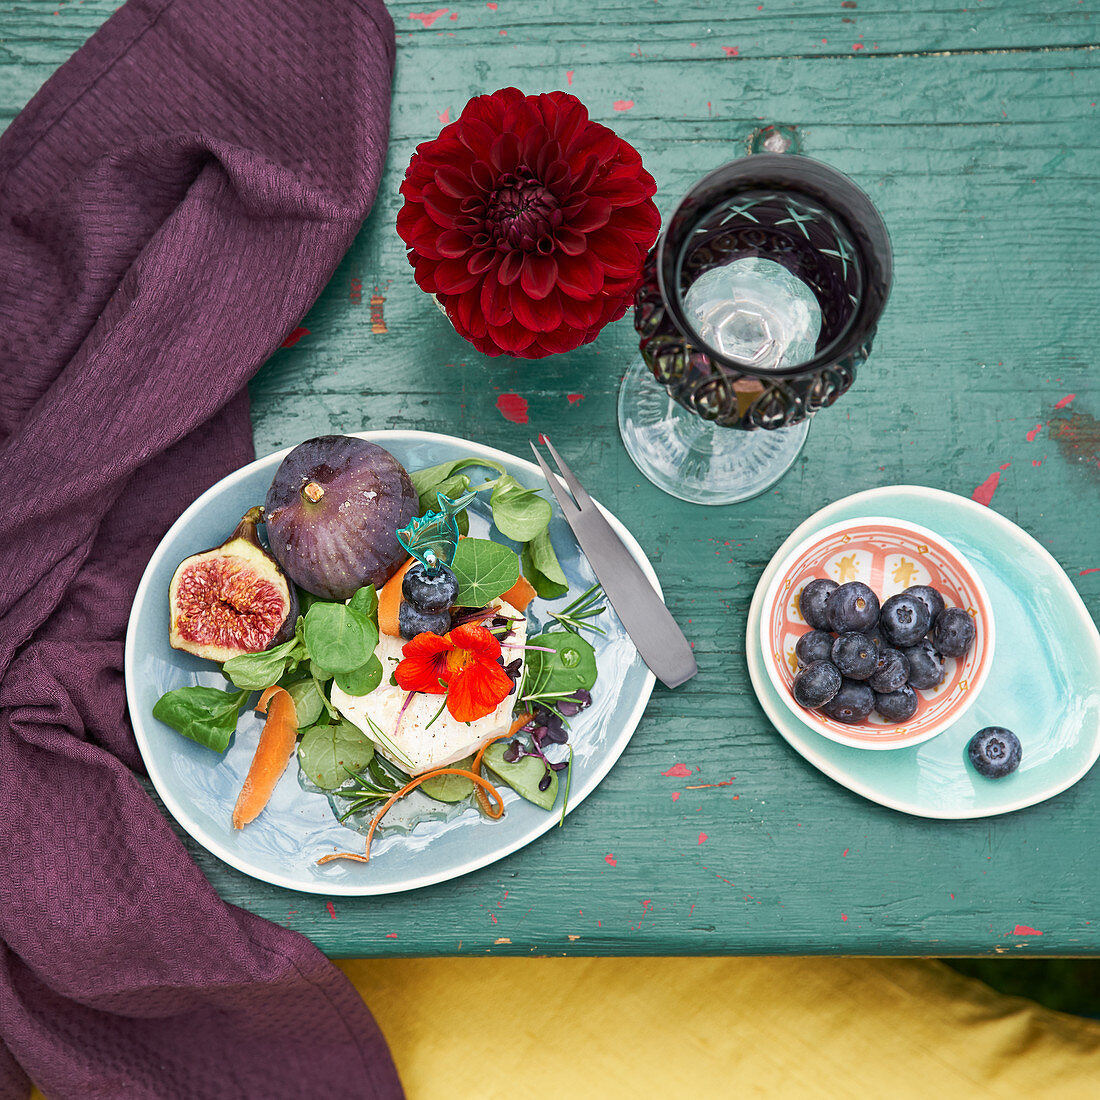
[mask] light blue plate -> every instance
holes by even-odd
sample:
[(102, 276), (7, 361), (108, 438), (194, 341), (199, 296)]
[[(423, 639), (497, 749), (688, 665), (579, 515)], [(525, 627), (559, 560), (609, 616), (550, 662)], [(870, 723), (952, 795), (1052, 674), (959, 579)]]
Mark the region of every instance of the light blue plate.
[[(339, 861), (317, 867), (316, 858), (334, 850), (363, 850), (363, 837), (337, 824), (325, 797), (301, 789), (293, 761), (261, 816), (241, 831), (232, 829), (230, 815), (252, 758), (261, 719), (245, 711), (228, 751), (221, 757), (152, 718), (152, 705), (165, 691), (190, 684), (227, 687), (218, 666), (169, 647), (168, 585), (182, 558), (222, 543), (247, 509), (262, 501), (286, 449), (238, 470), (201, 495), (168, 531), (146, 568), (131, 611), (125, 649), (125, 672), (128, 704), (139, 747), (157, 793), (182, 827), (206, 849), (240, 871), (275, 885), (325, 895), (373, 895), (408, 890), (457, 877), (501, 858), (532, 841), (558, 823), (562, 796), (553, 812), (542, 811), (504, 788), (506, 812), (502, 821), (487, 821), (472, 806), (444, 812), (442, 819), (421, 822), (409, 831), (392, 830), (374, 840), (369, 864)], [(607, 636), (593, 635), (600, 677), (590, 707), (572, 721), (573, 769), (568, 806), (571, 810), (590, 794), (623, 752), (645, 708), (655, 681), (610, 609), (598, 619)], [(357, 433), (382, 445), (412, 471), (455, 458), (488, 458), (505, 466), (523, 485), (546, 487), (537, 465), (474, 443), (439, 434), (410, 431)], [(555, 502), (551, 537), (570, 584), (570, 595), (550, 606), (562, 607), (596, 580)], [(658, 580), (640, 547), (616, 518), (607, 517), (659, 593)], [(472, 531), (485, 534), (485, 509), (472, 517)], [(532, 612), (545, 625), (546, 604), (536, 600)]]
[[(1032, 805), (1064, 791), (1084, 776), (1100, 755), (1100, 635), (1080, 597), (1057, 562), (1026, 532), (989, 508), (953, 494), (917, 486), (892, 486), (859, 493), (835, 502), (811, 516), (792, 533), (762, 573), (750, 607), (747, 630), (747, 654), (751, 681), (763, 708), (781, 735), (806, 759), (836, 781), (872, 801), (919, 817), (963, 819), (997, 815)], [(783, 558), (797, 543), (830, 524), (872, 513), (918, 523), (952, 541), (976, 568), (989, 593), (999, 642), (988, 680), (964, 718), (936, 738), (915, 747), (872, 753), (828, 741), (792, 714), (766, 674), (759, 639), (759, 623), (765, 593)], [(1015, 773), (997, 781), (976, 774), (965, 758), (966, 745), (976, 731), (991, 724), (1008, 727), (1020, 737), (1023, 761)]]

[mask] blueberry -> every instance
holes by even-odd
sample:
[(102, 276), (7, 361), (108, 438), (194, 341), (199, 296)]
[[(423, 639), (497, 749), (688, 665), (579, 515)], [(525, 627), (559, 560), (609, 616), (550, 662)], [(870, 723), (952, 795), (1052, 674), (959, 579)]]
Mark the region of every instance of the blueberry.
[(799, 598), (799, 608), (804, 619), (813, 629), (824, 630), (831, 630), (827, 610), (827, 603), (832, 592), (838, 588), (837, 582), (824, 578), (812, 580), (805, 585)]
[(965, 611), (959, 608), (946, 608), (936, 619), (930, 635), (930, 639), (935, 649), (945, 657), (961, 657), (968, 651), (975, 638), (975, 628), (971, 616)]
[(886, 639), (896, 647), (913, 646), (927, 634), (932, 624), (932, 616), (927, 605), (921, 597), (907, 592), (902, 592), (887, 599), (880, 609), (880, 627)]
[(806, 666), (815, 661), (830, 660), (833, 644), (833, 638), (830, 633), (820, 630), (812, 630), (803, 634), (798, 640), (795, 646), (795, 653), (801, 666)]
[(944, 659), (934, 648), (929, 640), (925, 639), (913, 646), (901, 650), (909, 664), (908, 684), (917, 689), (934, 688), (944, 681), (945, 674)]
[(912, 688), (904, 684), (900, 689), (889, 692), (875, 692), (874, 708), (878, 714), (890, 721), (901, 722), (908, 720), (916, 712), (918, 705), (918, 699)]
[(861, 632), (873, 629), (879, 617), (880, 605), (877, 596), (867, 585), (860, 582), (849, 582), (840, 586), (830, 595), (827, 607), (830, 628), (837, 633), (852, 632)]
[(433, 632), (439, 634), (444, 634), (450, 629), (451, 621), (449, 612), (445, 611), (435, 612), (425, 612), (418, 609), (406, 600), (402, 600), (399, 609), (399, 628), (402, 638), (410, 639), (423, 632)]
[(428, 572), (423, 563), (417, 562), (406, 571), (402, 583), (402, 592), (405, 599), (416, 608), (423, 612), (436, 613), (448, 610), (453, 604), (458, 592), (458, 583), (451, 569), (445, 565), (439, 564), (434, 572)]
[(967, 747), (968, 758), (978, 773), (989, 778), (1002, 778), (1017, 769), (1021, 759), (1021, 747), (1018, 737), (1011, 731), (1003, 727), (991, 726), (979, 730), (970, 741)]
[(867, 680), (876, 693), (887, 693), (899, 691), (909, 683), (910, 663), (903, 653), (891, 648), (885, 648), (879, 653), (875, 669)]
[(878, 656), (873, 644), (865, 635), (857, 632), (846, 632), (838, 636), (832, 647), (832, 661), (844, 676), (854, 680), (867, 680), (875, 670)]
[(830, 701), (820, 708), (824, 714), (836, 720), (851, 724), (863, 721), (874, 707), (874, 692), (866, 683), (845, 679), (840, 688)]
[(926, 604), (930, 612), (932, 621), (945, 609), (945, 601), (941, 593), (933, 587), (926, 585), (915, 585), (905, 589), (906, 593), (918, 597)]
[(827, 703), (836, 695), (842, 684), (842, 678), (838, 669), (830, 661), (820, 660), (807, 665), (795, 676), (793, 684), (793, 693), (796, 700), (801, 706), (814, 708)]

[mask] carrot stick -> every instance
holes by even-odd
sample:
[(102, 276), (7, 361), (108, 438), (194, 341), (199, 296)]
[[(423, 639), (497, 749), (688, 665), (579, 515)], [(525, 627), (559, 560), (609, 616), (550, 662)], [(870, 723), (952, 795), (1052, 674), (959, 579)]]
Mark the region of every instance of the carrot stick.
[(318, 865), (337, 859), (345, 858), (363, 862), (369, 862), (371, 844), (375, 832), (382, 818), (396, 802), (428, 779), (437, 776), (451, 774), (462, 776), (469, 779), (494, 798), (498, 805), (497, 812), (489, 815), (495, 819), (501, 817), (504, 811), (504, 805), (502, 797), (493, 785), (479, 775), (461, 768), (443, 767), (418, 775), (392, 795), (383, 805), (372, 820), (366, 839), (365, 854), (342, 852), (331, 853), (321, 857), (317, 861)]
[(537, 595), (536, 591), (529, 581), (521, 574), (513, 586), (500, 597), (518, 611), (524, 612)]
[[(471, 766), (471, 770), (479, 775), (484, 754), (489, 747), (499, 740), (515, 736), (534, 716), (532, 712), (524, 712), (517, 716), (506, 733), (494, 735), (486, 740), (478, 749)], [(479, 787), (474, 789), (479, 806), (483, 812), (489, 816), (493, 816), (488, 800), (483, 790)]]
[(380, 632), (395, 637), (400, 636), (399, 619), (399, 612), (402, 599), (402, 583), (405, 573), (414, 564), (415, 560), (411, 556), (405, 563), (382, 587), (378, 594), (378, 623)]
[(232, 815), (232, 824), (235, 829), (240, 829), (255, 819), (267, 804), (279, 780), (294, 753), (297, 737), (297, 715), (293, 699), (285, 689), (273, 685), (263, 692), (256, 708), (260, 712), (267, 713), (267, 720), (261, 732), (254, 756)]

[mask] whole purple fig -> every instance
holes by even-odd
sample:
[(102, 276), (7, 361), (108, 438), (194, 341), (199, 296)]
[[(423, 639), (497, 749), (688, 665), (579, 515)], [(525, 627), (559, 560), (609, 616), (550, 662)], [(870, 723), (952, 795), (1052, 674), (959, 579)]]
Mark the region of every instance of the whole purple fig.
[(408, 558), (395, 533), (418, 514), (418, 497), (407, 471), (390, 453), (377, 444), (351, 436), (322, 436), (302, 442), (285, 457), (277, 471), (265, 501), (265, 519), (270, 550), (288, 576), (306, 591), (328, 599), (345, 600), (367, 583), (380, 588)]

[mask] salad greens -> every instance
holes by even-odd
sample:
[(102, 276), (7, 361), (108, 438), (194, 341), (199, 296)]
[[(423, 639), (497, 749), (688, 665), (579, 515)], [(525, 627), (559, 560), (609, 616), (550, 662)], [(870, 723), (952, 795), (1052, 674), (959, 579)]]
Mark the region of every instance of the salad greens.
[[(304, 777), (344, 805), (337, 819), (383, 804), (413, 782), (399, 765), (402, 755), (384, 732), (371, 723), (371, 738), (337, 712), (328, 696), (331, 682), (355, 697), (368, 694), (381, 684), (384, 669), (375, 651), (379, 640), (377, 591), (370, 585), (358, 589), (345, 604), (299, 592), (300, 613), (293, 638), (265, 651), (233, 657), (221, 666), (230, 690), (194, 685), (166, 692), (154, 706), (152, 715), (191, 739), (222, 754), (228, 747), (241, 713), (258, 692), (277, 684), (292, 697), (299, 730), (298, 759)], [(595, 652), (581, 630), (604, 633), (594, 621), (604, 610), (600, 588), (595, 584), (563, 610), (549, 613), (556, 627), (528, 640), (516, 708), (530, 719), (521, 729), (489, 745), (480, 757), (487, 770), (526, 799), (547, 810), (554, 806), (559, 788), (558, 772), (571, 767), (572, 746), (566, 760), (550, 761), (543, 750), (553, 744), (566, 745), (568, 718), (587, 706), (597, 677)], [(472, 458), (449, 461), (410, 474), (423, 512), (435, 507), (437, 492), (454, 498), (471, 489), (491, 491), (492, 523), (502, 535), (520, 545), (520, 553), (490, 539), (465, 538), (460, 541), (451, 567), (459, 586), (455, 607), (483, 608), (515, 586), (522, 573), (542, 599), (558, 598), (568, 592), (568, 583), (548, 536), (551, 506), (537, 491), (525, 488), (498, 463)], [(476, 785), (470, 778), (452, 773), (431, 776), (418, 781), (423, 794), (442, 802), (470, 800)], [(493, 469), (499, 476), (474, 486), (465, 470), (476, 467)], [(474, 766), (472, 757), (451, 767), (461, 771)], [(470, 529), (465, 511), (458, 516), (464, 534)]]

